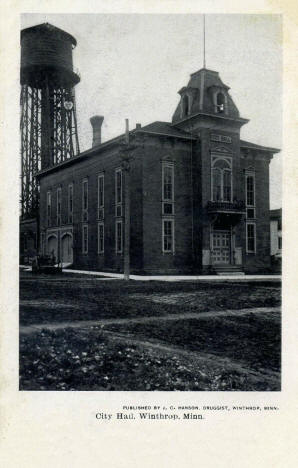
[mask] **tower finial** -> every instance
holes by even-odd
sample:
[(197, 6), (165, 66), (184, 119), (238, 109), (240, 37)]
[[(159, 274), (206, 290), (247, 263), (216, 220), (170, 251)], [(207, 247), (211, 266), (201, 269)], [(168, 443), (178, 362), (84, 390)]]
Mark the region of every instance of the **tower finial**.
[(205, 33), (205, 13), (203, 16), (203, 68), (206, 68), (206, 50)]

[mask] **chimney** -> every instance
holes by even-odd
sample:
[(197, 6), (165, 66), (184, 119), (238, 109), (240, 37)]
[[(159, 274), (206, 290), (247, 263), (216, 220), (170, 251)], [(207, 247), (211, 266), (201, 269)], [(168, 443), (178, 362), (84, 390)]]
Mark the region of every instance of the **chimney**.
[(104, 116), (100, 116), (96, 115), (90, 118), (91, 125), (92, 125), (93, 131), (92, 148), (101, 144), (101, 129), (104, 118)]

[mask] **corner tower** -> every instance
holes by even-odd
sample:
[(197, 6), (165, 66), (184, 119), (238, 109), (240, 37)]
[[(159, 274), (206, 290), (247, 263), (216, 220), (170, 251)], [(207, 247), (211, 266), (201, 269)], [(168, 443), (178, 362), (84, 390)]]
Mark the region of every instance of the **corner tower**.
[(204, 68), (192, 74), (187, 85), (179, 90), (180, 100), (172, 119), (172, 125), (197, 137), (197, 141), (192, 148), (192, 170), (194, 249), (197, 265), (200, 265), (202, 270), (208, 272), (222, 266), (230, 268), (242, 268), (242, 256), (243, 248), (241, 239), (243, 235), (244, 228), (243, 223), (245, 215), (245, 183), (241, 166), (240, 141), (240, 129), (248, 120), (242, 118), (229, 92), (229, 87), (222, 82), (218, 72)]

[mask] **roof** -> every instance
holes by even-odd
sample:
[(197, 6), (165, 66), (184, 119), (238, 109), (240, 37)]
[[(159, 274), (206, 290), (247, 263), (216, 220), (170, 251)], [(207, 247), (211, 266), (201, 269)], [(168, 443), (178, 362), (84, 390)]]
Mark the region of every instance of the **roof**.
[(21, 36), (22, 38), (24, 34), (31, 33), (52, 33), (56, 35), (60, 35), (60, 36), (63, 40), (67, 40), (70, 41), (74, 46), (78, 45), (76, 40), (72, 35), (61, 29), (48, 23), (43, 23), (38, 25), (26, 28), (21, 31)]
[(280, 149), (279, 149), (268, 147), (263, 146), (246, 141), (242, 140), (240, 140), (240, 147), (242, 148), (255, 149), (260, 151), (264, 151), (272, 153), (276, 153), (280, 152)]
[(195, 140), (196, 138), (189, 133), (179, 129), (173, 126), (173, 124), (169, 122), (156, 121), (152, 123), (140, 128), (141, 129), (137, 129), (137, 132), (142, 132), (152, 134), (158, 134), (176, 138), (189, 139)]
[(280, 209), (276, 209), (270, 210), (270, 219), (277, 218), (281, 218), (282, 216), (282, 208), (278, 208)]
[[(196, 140), (196, 137), (191, 136), (191, 134), (178, 129), (172, 127), (171, 123), (165, 122), (157, 121), (142, 127), (133, 129), (128, 133), (133, 134), (142, 133), (154, 135), (161, 135), (170, 137), (175, 138), (179, 138), (189, 140)], [(54, 171), (58, 170), (59, 168), (74, 164), (75, 163), (93, 155), (105, 149), (110, 146), (120, 144), (122, 143), (125, 136), (125, 134), (122, 134), (99, 145), (92, 147), (85, 151), (79, 154), (60, 163), (40, 171), (35, 175), (39, 177)]]

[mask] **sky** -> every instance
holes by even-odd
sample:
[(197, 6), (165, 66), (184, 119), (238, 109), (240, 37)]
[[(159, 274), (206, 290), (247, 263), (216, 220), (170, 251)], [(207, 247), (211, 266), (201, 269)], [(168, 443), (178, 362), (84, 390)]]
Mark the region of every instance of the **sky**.
[[(138, 123), (144, 125), (157, 120), (170, 122), (179, 100), (178, 90), (188, 83), (189, 75), (203, 67), (203, 16), (192, 14), (58, 14), (23, 14), (21, 20), (22, 28), (48, 22), (72, 34), (78, 43), (73, 52), (74, 68), (80, 72), (81, 80), (75, 89), (79, 137), (81, 152), (91, 147), (92, 133), (89, 119), (93, 115), (105, 115), (102, 129), (103, 142), (124, 132), (125, 118), (129, 119), (131, 129)], [(241, 139), (276, 148), (282, 148), (282, 24), (280, 15), (259, 15), (218, 14), (206, 16), (206, 67), (218, 72), (223, 82), (230, 87), (230, 93), (242, 117), (251, 120), (241, 128)], [(281, 207), (282, 151), (272, 159), (270, 166), (270, 209)]]

